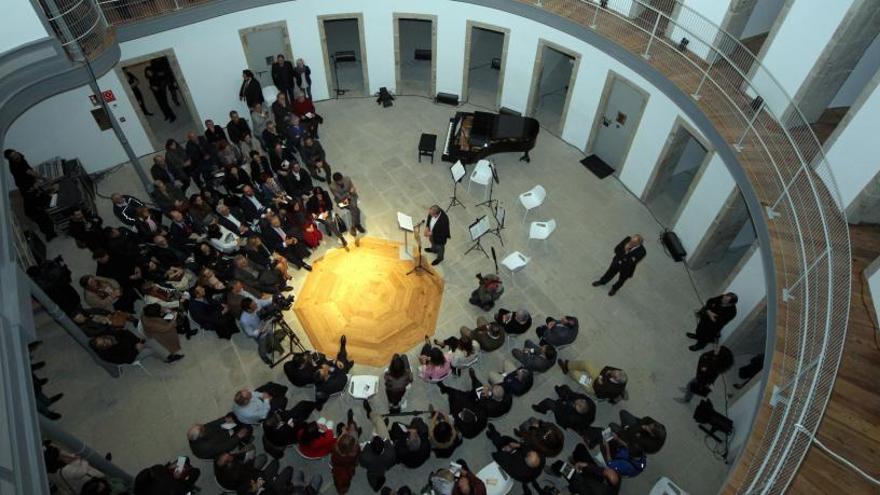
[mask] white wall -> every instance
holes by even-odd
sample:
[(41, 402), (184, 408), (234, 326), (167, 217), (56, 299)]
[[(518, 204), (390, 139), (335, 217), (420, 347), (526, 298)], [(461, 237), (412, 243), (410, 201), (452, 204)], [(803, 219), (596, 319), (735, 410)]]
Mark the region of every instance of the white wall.
[(735, 190), (736, 184), (719, 155), (715, 153), (700, 178), (681, 214), (673, 229), (679, 237), (685, 250), (691, 255), (699, 244), (726, 202), (731, 192)]
[[(112, 129), (101, 132), (90, 111), (95, 108), (88, 99), (92, 93), (87, 85), (52, 97), (36, 105), (14, 121), (7, 134), (4, 145), (22, 151), (34, 167), (44, 160), (57, 156), (68, 158), (78, 157), (88, 172), (100, 171), (128, 160)], [(111, 71), (98, 80), (102, 90), (112, 90), (118, 100), (110, 104), (111, 108), (122, 127), (135, 152), (139, 155), (148, 153), (151, 147), (148, 139), (142, 128), (117, 76)]]
[(763, 66), (769, 68), (788, 98), (778, 88), (765, 71), (757, 71), (752, 79), (753, 86), (764, 99), (771, 110), (778, 116), (783, 114), (790, 104), (789, 100), (798, 90), (809, 74), (854, 0), (799, 0), (791, 3), (790, 7), (775, 34), (766, 42), (767, 49), (761, 59)]
[(739, 39), (745, 39), (760, 34), (768, 32), (771, 28), (783, 6), (786, 0), (758, 0)]
[(3, 14), (0, 18), (0, 54), (16, 47), (48, 36), (38, 14), (29, 0), (2, 0)]
[(854, 68), (829, 105), (829, 108), (851, 106), (867, 84), (878, 71), (880, 68), (880, 36), (876, 36)]
[[(676, 44), (683, 38), (688, 38), (690, 42), (687, 48), (698, 56), (704, 59), (709, 55), (711, 45), (716, 42), (716, 37), (719, 33), (718, 29), (709, 26), (720, 26), (723, 22), (731, 0), (680, 0), (683, 5), (691, 10), (679, 8), (679, 12), (673, 14), (674, 27), (670, 32), (670, 39)], [(699, 14), (695, 16), (692, 10)], [(711, 24), (706, 23), (707, 19)]]
[[(826, 148), (827, 161), (839, 187), (843, 205), (848, 208), (859, 193), (880, 170), (880, 158), (878, 158), (877, 137), (877, 129), (880, 129), (880, 84), (877, 84), (880, 73), (873, 80), (874, 88), (860, 107), (851, 109), (849, 114), (850, 120)], [(827, 174), (822, 174), (823, 179), (827, 179)]]
[[(730, 440), (729, 448), (730, 458), (735, 458), (739, 453), (744, 441), (748, 438), (750, 432), (749, 428), (754, 417), (758, 401), (761, 400), (762, 390), (757, 382), (758, 378), (756, 376), (755, 381), (746, 392), (730, 405), (728, 409), (728, 417), (733, 421), (735, 433)], [(721, 405), (715, 405), (717, 409)]]
[(760, 250), (755, 249), (741, 268), (730, 285), (724, 291), (738, 294), (737, 316), (724, 327), (720, 340), (723, 344), (730, 335), (766, 296), (765, 275)]

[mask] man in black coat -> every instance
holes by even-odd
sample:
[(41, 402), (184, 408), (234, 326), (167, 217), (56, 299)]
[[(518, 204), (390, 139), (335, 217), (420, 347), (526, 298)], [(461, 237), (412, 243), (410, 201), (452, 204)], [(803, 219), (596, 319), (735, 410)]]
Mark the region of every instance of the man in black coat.
[(238, 147), (245, 136), (251, 136), (251, 130), (246, 120), (239, 117), (238, 111), (229, 111), (230, 120), (227, 124), (226, 129), (230, 141)]
[(497, 450), (492, 454), (493, 460), (498, 463), (499, 467), (513, 479), (522, 483), (527, 484), (537, 479), (543, 472), (545, 460), (539, 453), (518, 442), (512, 437), (500, 435), (493, 424), (489, 424), (487, 431), (487, 435)]
[(556, 424), (563, 428), (569, 428), (579, 433), (586, 432), (595, 419), (596, 411), (595, 403), (588, 396), (574, 392), (566, 385), (554, 387), (559, 398), (556, 400), (548, 398), (543, 399), (539, 404), (533, 405), (532, 409), (539, 413), (543, 414), (553, 410)]
[(294, 97), (293, 89), (295, 82), (294, 67), (290, 61), (286, 61), (283, 54), (277, 55), (275, 63), (272, 64), (271, 73), (273, 82), (279, 92), (285, 93), (288, 102), (293, 101)]
[(429, 437), (428, 428), (424, 421), (419, 417), (415, 417), (408, 426), (398, 422), (393, 423), (390, 431), (390, 435), (395, 448), (397, 458), (399, 462), (408, 468), (417, 468), (423, 465), (431, 455), (431, 447)]
[(232, 313), (225, 305), (207, 298), (206, 295), (206, 290), (204, 286), (198, 285), (193, 288), (193, 298), (189, 301), (188, 310), (190, 315), (195, 322), (201, 327), (206, 330), (214, 331), (219, 338), (230, 339), (231, 335), (239, 331)]
[(187, 437), (191, 451), (199, 459), (213, 459), (223, 453), (236, 453), (244, 451), (244, 443), (252, 434), (252, 428), (246, 425), (238, 426), (232, 414), (204, 424), (194, 424), (187, 433)]
[(132, 227), (136, 221), (136, 210), (146, 205), (140, 200), (132, 196), (118, 193), (113, 193), (111, 196), (111, 201), (113, 204), (113, 211), (115, 216), (124, 224)]
[(246, 69), (242, 71), (243, 81), (239, 93), (239, 99), (246, 102), (248, 108), (251, 108), (258, 103), (261, 104), (265, 102), (262, 93), (262, 89), (260, 83), (256, 80), (252, 71)]
[(718, 296), (708, 299), (703, 307), (698, 313), (699, 323), (694, 333), (686, 333), (687, 337), (698, 340), (688, 348), (692, 351), (696, 351), (702, 349), (708, 344), (716, 341), (719, 337), (724, 326), (737, 315), (736, 304), (739, 298), (735, 293), (729, 292)]
[(623, 239), (614, 249), (614, 256), (609, 267), (599, 280), (593, 282), (592, 285), (595, 287), (606, 284), (619, 274), (619, 278), (613, 285), (609, 292), (609, 296), (614, 296), (624, 283), (625, 281), (633, 276), (636, 266), (646, 256), (646, 251), (643, 245), (643, 238), (638, 233)]
[(153, 164), (150, 170), (152, 180), (161, 181), (168, 185), (180, 186), (181, 191), (186, 191), (190, 183), (190, 179), (183, 170), (166, 162), (164, 155), (156, 155), (153, 159)]
[(679, 389), (685, 394), (682, 398), (676, 398), (675, 400), (681, 403), (688, 403), (695, 394), (705, 397), (711, 392), (712, 386), (719, 376), (732, 367), (734, 360), (733, 354), (730, 349), (724, 346), (716, 346), (716, 348), (700, 355), (695, 377), (684, 387)]
[(424, 235), (430, 239), (431, 247), (424, 250), (436, 254), (436, 259), (432, 261), (432, 265), (437, 265), (443, 261), (445, 252), (445, 246), (450, 236), (449, 220), (447, 215), (437, 204), (430, 207), (426, 221), (426, 226)]

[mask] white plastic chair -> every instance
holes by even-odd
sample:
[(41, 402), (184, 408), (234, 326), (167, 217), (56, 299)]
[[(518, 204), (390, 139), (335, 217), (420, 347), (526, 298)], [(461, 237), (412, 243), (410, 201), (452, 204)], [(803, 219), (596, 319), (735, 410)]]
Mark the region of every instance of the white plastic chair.
[(348, 394), (352, 399), (359, 400), (369, 399), (371, 397), (375, 394), (378, 388), (378, 384), (379, 380), (377, 376), (371, 375), (355, 375), (350, 377), (348, 384)]
[(487, 495), (505, 495), (512, 491), (515, 484), (514, 480), (506, 473), (502, 469), (496, 462), (492, 462), (484, 467), (477, 473), (477, 477), (485, 484)]
[(538, 240), (545, 240), (555, 231), (557, 224), (555, 219), (551, 219), (543, 222), (536, 221), (531, 223), (529, 231), (529, 238), (527, 244), (533, 239)]
[(471, 183), (476, 183), (484, 187), (487, 195), (489, 185), (492, 180), (492, 172), (490, 162), (486, 160), (479, 160), (472, 171), (470, 175), (468, 186), (468, 193), (470, 190)]
[(525, 210), (523, 221), (524, 224), (529, 211), (543, 204), (547, 195), (546, 189), (540, 185), (536, 185), (535, 187), (519, 196), (520, 201)]
[[(262, 86), (262, 94), (266, 104), (262, 105), (265, 110), (274, 102), (278, 95), (279, 91), (276, 86), (272, 85)], [(291, 102), (288, 102), (289, 105)]]
[(517, 250), (506, 257), (500, 263), (513, 273), (517, 272), (521, 270), (529, 263), (530, 259)]
[(649, 495), (687, 495), (687, 492), (684, 491), (668, 478), (664, 476), (659, 479), (652, 488), (649, 493)]

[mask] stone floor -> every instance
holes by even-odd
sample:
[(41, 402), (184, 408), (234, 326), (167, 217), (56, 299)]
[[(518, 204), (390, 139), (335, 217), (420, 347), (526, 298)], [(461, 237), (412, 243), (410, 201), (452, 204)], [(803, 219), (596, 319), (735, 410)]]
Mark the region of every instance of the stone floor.
[[(580, 152), (542, 130), (529, 165), (517, 160), (518, 154), (495, 155), (500, 181), (493, 194), (509, 212), (502, 241), (490, 235), (482, 245), (494, 248), (500, 259), (518, 249), (532, 259), (527, 267), (514, 275), (500, 268), (506, 289), (499, 306), (530, 309), (535, 321), (566, 314), (578, 315), (582, 330), (576, 343), (560, 352), (565, 358), (580, 358), (625, 369), (630, 376), (629, 400), (616, 405), (599, 404), (596, 425), (616, 420), (619, 409), (656, 418), (667, 426), (668, 440), (662, 452), (650, 458), (644, 474), (624, 482), (622, 494), (645, 494), (660, 476), (670, 477), (691, 494), (715, 493), (727, 473), (727, 466), (713, 456), (691, 417), (696, 401), (687, 407), (671, 400), (694, 371), (697, 355), (688, 351), (685, 333), (693, 328), (693, 312), (699, 305), (682, 266), (673, 262), (654, 241), (660, 231), (647, 209), (614, 178), (599, 180), (579, 164)], [(286, 383), (281, 368), (269, 369), (259, 360), (254, 343), (237, 334), (230, 343), (202, 333), (182, 344), (186, 358), (170, 366), (152, 358), (144, 363), (151, 376), (133, 368), (118, 379), (109, 378), (60, 328), (46, 323), (38, 331), (46, 343), (39, 356), (46, 360), (47, 393), (66, 393), (55, 408), (64, 416), (60, 424), (97, 450), (114, 452), (114, 462), (133, 474), (149, 465), (189, 453), (185, 433), (190, 424), (217, 418), (231, 409), (233, 392), (242, 387), (255, 387), (269, 380)], [(420, 219), (433, 203), (445, 207), (453, 190), (447, 162), (417, 160), (416, 146), (421, 132), (435, 133), (442, 149), (449, 117), (457, 110), (417, 97), (399, 97), (392, 108), (378, 108), (372, 98), (321, 101), (316, 106), (327, 122), (320, 132), (332, 167), (351, 176), (359, 190), (365, 225), (371, 236), (400, 239), (395, 213), (401, 210)], [(446, 282), (437, 329), (438, 338), (458, 333), (460, 325), (471, 325), (481, 312), (466, 302), (478, 272), (494, 272), (492, 260), (478, 252), (464, 253), (470, 245), (466, 226), (489, 210), (475, 206), (486, 195), (480, 186), (457, 190), (465, 206), (450, 210), (452, 234), (445, 261), (438, 267)], [(613, 298), (589, 284), (605, 270), (613, 246), (629, 233), (645, 234), (648, 254), (632, 280)], [(526, 243), (528, 230), (517, 195), (540, 183), (550, 191), (545, 204), (527, 215), (527, 222), (555, 218), (560, 226), (547, 241)], [(514, 410), (494, 424), (505, 434), (533, 413), (529, 406), (566, 379), (556, 367), (538, 376), (530, 394), (517, 400)], [(49, 243), (50, 254), (64, 254), (75, 276), (92, 272), (95, 263), (67, 237)], [(123, 191), (143, 196), (133, 170), (123, 166), (97, 184), (100, 195)], [(416, 471), (396, 466), (388, 476), (390, 484), (422, 488), (430, 470), (447, 463), (434, 460)], [(479, 468), (490, 462), (491, 447), (487, 439), (468, 440), (454, 455)], [(417, 380), (409, 394), (409, 409), (426, 409), (429, 403), (445, 408), (444, 395)], [(357, 421), (368, 424), (360, 406), (343, 397), (328, 404), (321, 413), (331, 420), (342, 419), (347, 408), (355, 407)], [(304, 461), (291, 451), (283, 461), (324, 475), (328, 493), (333, 493), (327, 461)], [(484, 380), (489, 371), (501, 368), (507, 349), (483, 355), (475, 371)], [(351, 494), (370, 493), (363, 471), (357, 472)], [(214, 493), (215, 488), (208, 463), (196, 462), (205, 469), (202, 493)], [(107, 223), (115, 223), (108, 199), (98, 205)], [(310, 391), (290, 389), (291, 403), (311, 397)], [(355, 365), (355, 374), (380, 374), (381, 369)], [(383, 391), (372, 400), (376, 410), (386, 409)], [(577, 436), (567, 433), (565, 455), (575, 447)], [(295, 273), (295, 287), (299, 289), (305, 273)], [(288, 318), (293, 328), (300, 328), (291, 311)], [(400, 349), (414, 359), (418, 349)], [(464, 386), (465, 377), (453, 380)]]

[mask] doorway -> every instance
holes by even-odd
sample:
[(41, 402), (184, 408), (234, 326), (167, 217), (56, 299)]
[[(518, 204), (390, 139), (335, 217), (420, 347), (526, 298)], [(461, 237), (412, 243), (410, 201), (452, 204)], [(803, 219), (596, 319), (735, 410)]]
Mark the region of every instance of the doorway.
[(575, 80), (580, 59), (580, 55), (545, 40), (540, 40), (533, 73), (532, 88), (529, 100), (527, 115), (536, 118), (543, 127), (556, 134), (561, 134), (564, 126), (571, 93)]
[(702, 294), (714, 294), (722, 290), (729, 277), (736, 272), (739, 265), (754, 248), (757, 242), (757, 234), (746, 204), (739, 189), (732, 192), (706, 234), (688, 258), (687, 263), (692, 272), (696, 284)]
[(642, 194), (647, 207), (663, 225), (674, 226), (696, 181), (711, 158), (708, 144), (703, 142), (694, 131), (680, 120), (675, 125), (654, 169), (652, 178)]
[(609, 71), (598, 112), (593, 124), (585, 153), (589, 156), (595, 155), (613, 170), (615, 175), (619, 176), (630, 149), (648, 100), (649, 94), (616, 73)]
[(194, 130), (200, 133), (203, 128), (198, 113), (194, 107), (192, 97), (176, 58), (172, 50), (166, 50), (121, 62), (114, 68), (130, 101), (137, 103), (134, 110), (152, 145), (154, 150), (163, 150), (167, 139), (173, 139), (183, 143), (187, 132)]
[(319, 16), (319, 25), (327, 75), (329, 95), (339, 98), (347, 96), (356, 97), (369, 95), (366, 53), (363, 30), (363, 18), (361, 14), (342, 14), (330, 16)]
[(240, 36), (248, 67), (252, 71), (263, 88), (274, 85), (271, 72), (272, 66), (279, 54), (284, 55), (285, 59), (294, 63), (289, 36), (285, 21), (271, 23), (255, 26), (239, 30)]
[(468, 21), (465, 48), (465, 66), (462, 99), (477, 106), (493, 110), (497, 110), (500, 106), (503, 85), (509, 35), (509, 30), (484, 24)]
[(408, 95), (433, 96), (435, 92), (436, 78), (436, 24), (434, 16), (404, 15), (395, 14), (395, 35), (396, 89), (397, 93)]

